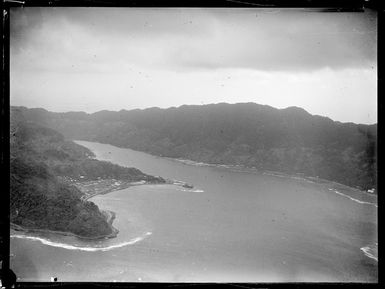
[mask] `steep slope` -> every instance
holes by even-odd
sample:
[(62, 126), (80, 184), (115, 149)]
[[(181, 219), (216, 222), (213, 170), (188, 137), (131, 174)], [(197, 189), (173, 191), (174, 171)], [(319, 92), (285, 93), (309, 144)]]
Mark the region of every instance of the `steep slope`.
[(40, 109), (17, 108), (25, 111), (26, 118), (43, 123), (45, 123), (63, 133), (66, 137), (101, 142), (148, 152), (152, 154), (212, 163), (239, 164), (256, 167), (262, 170), (271, 170), (289, 173), (300, 173), (310, 176), (316, 176), (363, 189), (376, 188), (377, 184), (376, 152), (377, 138), (377, 125), (365, 125), (335, 122), (325, 117), (311, 115), (301, 108), (293, 107), (279, 110), (271, 107), (252, 103), (226, 104), (222, 103), (202, 106), (192, 105), (166, 109), (153, 108), (142, 110), (121, 111), (117, 112), (103, 111), (92, 114), (80, 113), (53, 113)]
[(80, 199), (83, 195), (79, 189), (63, 181), (64, 176), (77, 180), (94, 180), (100, 178), (112, 178), (133, 181), (164, 182), (164, 180), (147, 175), (134, 168), (125, 168), (106, 162), (101, 162), (90, 158), (93, 154), (89, 150), (70, 141), (65, 140), (61, 134), (52, 129), (41, 126), (26, 119), (21, 111), (13, 110), (11, 114), (10, 161), (10, 218), (12, 223), (21, 226), (26, 229), (45, 229), (72, 233), (82, 237), (93, 238), (113, 236), (116, 232), (104, 215), (94, 203)]

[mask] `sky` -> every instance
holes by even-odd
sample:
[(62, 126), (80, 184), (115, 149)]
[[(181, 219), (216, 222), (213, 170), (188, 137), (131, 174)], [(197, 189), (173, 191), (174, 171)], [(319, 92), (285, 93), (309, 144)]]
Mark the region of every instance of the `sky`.
[(199, 9), (165, 8), (161, 9), (137, 8), (73, 8), (59, 7), (33, 8), (11, 9), (10, 52), (10, 105), (43, 108), (55, 112), (82, 111), (90, 113), (102, 110), (114, 110), (156, 107), (166, 108), (186, 104), (194, 104), (254, 102), (280, 108), (292, 106), (302, 107), (310, 113), (325, 116), (337, 121), (370, 124), (377, 122), (377, 13), (368, 9), (363, 13), (323, 13), (302, 9)]

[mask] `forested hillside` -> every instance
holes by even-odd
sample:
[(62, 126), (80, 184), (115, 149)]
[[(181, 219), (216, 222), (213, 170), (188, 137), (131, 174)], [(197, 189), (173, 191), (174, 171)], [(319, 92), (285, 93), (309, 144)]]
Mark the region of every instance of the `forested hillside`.
[(74, 180), (82, 181), (113, 178), (128, 181), (164, 182), (164, 179), (149, 176), (134, 168), (125, 168), (107, 162), (103, 162), (92, 159), (93, 153), (85, 148), (65, 139), (63, 135), (52, 129), (37, 124), (25, 118), (21, 110), (11, 110), (10, 161), (10, 218), (12, 223), (27, 229), (46, 229), (73, 233), (82, 237), (97, 237), (110, 236), (114, 235), (114, 230), (100, 210), (93, 202), (81, 200), (82, 194), (77, 188), (63, 181), (63, 177), (69, 177)]
[(24, 112), (26, 118), (49, 126), (64, 134), (67, 138), (95, 141), (147, 152), (152, 154), (210, 163), (227, 164), (239, 164), (266, 170), (278, 171), (292, 174), (301, 173), (305, 175), (323, 178), (363, 189), (377, 188), (377, 125), (367, 125), (337, 122), (325, 117), (312, 115), (300, 108), (292, 107), (285, 109), (277, 109), (267, 106), (251, 103), (229, 104), (222, 103), (202, 106), (192, 105), (166, 109), (152, 108), (141, 110), (122, 111), (117, 112), (105, 111), (89, 114), (82, 112), (54, 113), (41, 109), (16, 108)]

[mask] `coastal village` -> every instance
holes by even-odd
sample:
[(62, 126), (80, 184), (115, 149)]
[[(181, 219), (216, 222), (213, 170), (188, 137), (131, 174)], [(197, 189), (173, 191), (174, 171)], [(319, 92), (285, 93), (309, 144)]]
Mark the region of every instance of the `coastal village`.
[(113, 178), (111, 179), (102, 179), (100, 176), (97, 180), (85, 181), (81, 180), (85, 176), (79, 176), (80, 180), (68, 177), (63, 177), (62, 179), (65, 183), (73, 185), (77, 187), (83, 194), (81, 198), (84, 201), (96, 195), (109, 193), (110, 192), (125, 189), (131, 186), (138, 185), (142, 185), (147, 183), (143, 180), (141, 181), (133, 182), (126, 180), (118, 180)]
[[(75, 179), (70, 177), (63, 177), (61, 178), (63, 182), (73, 185), (79, 189), (82, 193), (81, 200), (85, 201), (94, 196), (101, 194), (106, 194), (113, 191), (123, 190), (131, 186), (150, 184), (144, 180), (132, 182), (133, 181), (112, 178), (110, 179), (104, 179), (100, 177), (96, 180), (82, 180), (86, 176), (79, 176), (79, 179)], [(180, 181), (176, 181), (166, 180), (166, 184), (172, 184), (181, 186), (185, 188), (192, 189), (193, 185)]]

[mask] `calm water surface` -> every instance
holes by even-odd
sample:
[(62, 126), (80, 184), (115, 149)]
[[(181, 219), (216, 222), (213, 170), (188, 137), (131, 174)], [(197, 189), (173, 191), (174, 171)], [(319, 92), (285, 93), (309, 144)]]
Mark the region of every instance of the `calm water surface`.
[(250, 171), (238, 172), (227, 168), (192, 165), (110, 145), (81, 141), (77, 142), (93, 151), (99, 159), (139, 169), (146, 173), (186, 182), (194, 185), (193, 190), (174, 185), (147, 185), (137, 186), (91, 198), (100, 208), (116, 212), (117, 217), (113, 225), (121, 231), (117, 238), (94, 242), (81, 241), (72, 237), (61, 237), (50, 234), (27, 237), (19, 233), (11, 232), (11, 265), (21, 281), (49, 281), (51, 276), (57, 276), (60, 281), (191, 281), (257, 282), (330, 281), (377, 282), (377, 261), (363, 252), (362, 247), (376, 248), (377, 238), (377, 216), (376, 197), (352, 190), (349, 194), (338, 194), (332, 184), (317, 184), (295, 179), (277, 177)]

